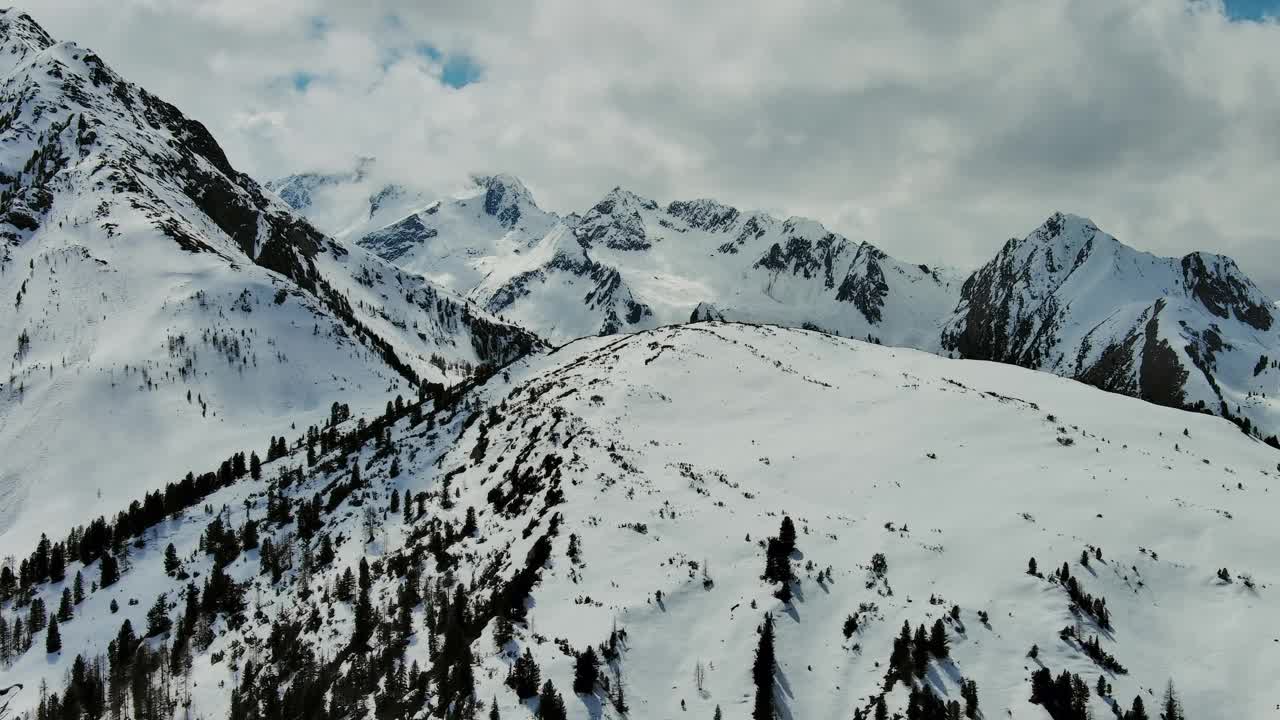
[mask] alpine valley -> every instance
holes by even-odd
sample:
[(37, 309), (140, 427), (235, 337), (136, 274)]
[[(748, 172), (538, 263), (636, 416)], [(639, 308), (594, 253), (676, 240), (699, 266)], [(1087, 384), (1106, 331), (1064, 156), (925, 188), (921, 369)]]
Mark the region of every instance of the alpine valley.
[(235, 169), (205, 126), (120, 76), (92, 50), (51, 38), (28, 14), (0, 10), (0, 291), (14, 303), (0, 318), (12, 362), (0, 396), (0, 719), (530, 718), (1028, 719), (1268, 717), (1277, 705), (1280, 511), (1277, 308), (1229, 258), (1203, 253), (1163, 259), (1126, 246), (1082, 217), (1057, 213), (973, 272), (905, 262), (802, 218), (783, 219), (703, 200), (659, 203), (616, 188), (580, 214), (546, 212), (518, 178), (485, 174), (448, 198), (381, 182), (373, 158), (339, 174), (304, 173), (261, 184)]

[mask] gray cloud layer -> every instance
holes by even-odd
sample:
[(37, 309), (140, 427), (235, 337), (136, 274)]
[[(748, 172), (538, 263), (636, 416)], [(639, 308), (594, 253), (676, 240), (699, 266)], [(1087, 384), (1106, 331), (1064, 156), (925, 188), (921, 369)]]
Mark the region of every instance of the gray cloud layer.
[[(1166, 0), (995, 0), (985, 3), (884, 0), (743, 1), (716, 6), (675, 1), (418, 2), (375, 0), (358, 9), (340, 0), (46, 0), (28, 10), (56, 36), (93, 47), (113, 66), (209, 125), (237, 165), (262, 179), (303, 169), (347, 168), (357, 154), (378, 156), (382, 173), (435, 192), (452, 189), (472, 171), (508, 171), (524, 178), (544, 205), (563, 211), (584, 209), (616, 184), (660, 200), (708, 196), (739, 206), (811, 216), (857, 240), (869, 240), (903, 259), (971, 266), (988, 258), (1006, 237), (1025, 234), (1054, 209), (1084, 214), (1135, 247), (1169, 255), (1200, 249), (1231, 254), (1274, 295), (1280, 286), (1275, 247), (1280, 212), (1280, 24), (1228, 22), (1219, 4)], [(441, 65), (411, 50), (424, 41), (448, 53), (475, 56), (484, 67), (483, 81), (458, 90), (440, 83)], [(317, 79), (297, 92), (290, 78), (302, 71)]]

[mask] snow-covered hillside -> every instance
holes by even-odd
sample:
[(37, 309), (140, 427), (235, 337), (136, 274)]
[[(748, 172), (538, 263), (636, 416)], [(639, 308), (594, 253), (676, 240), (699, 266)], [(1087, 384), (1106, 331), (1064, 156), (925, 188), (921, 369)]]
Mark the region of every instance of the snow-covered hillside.
[[(847, 718), (870, 712), (883, 694), (888, 712), (907, 710), (908, 684), (964, 705), (974, 689), (981, 717), (1048, 718), (1044, 705), (1031, 704), (1033, 672), (1079, 675), (1094, 718), (1142, 698), (1152, 718), (1170, 679), (1192, 717), (1266, 717), (1276, 701), (1268, 692), (1280, 666), (1275, 617), (1275, 453), (1222, 419), (1169, 409), (1041, 373), (978, 361), (958, 361), (800, 330), (701, 322), (623, 336), (585, 339), (517, 362), (465, 395), (445, 394), (357, 428), (349, 421), (311, 431), (315, 465), (291, 435), (290, 453), (148, 528), (129, 525), (115, 552), (126, 569), (118, 582), (87, 595), (59, 626), (60, 651), (47, 654), (44, 630), (4, 675), (26, 685), (18, 704), (33, 707), (42, 678), (63, 697), (67, 677), (89, 677), (72, 690), (79, 702), (101, 691), (91, 667), (128, 618), (135, 636), (158, 632), (122, 663), (154, 683), (141, 702), (187, 702), (191, 717), (253, 717), (308, 708), (310, 716), (420, 717), (495, 699), (503, 718), (529, 717), (538, 700), (521, 701), (505, 681), (525, 651), (565, 698), (569, 718), (639, 717), (750, 717), (756, 692), (751, 664), (766, 613), (774, 623), (777, 666), (765, 689), (783, 718)], [(885, 681), (902, 624), (939, 628), (947, 653), (929, 641), (892, 665), (910, 678)], [(78, 572), (95, 581), (104, 559), (67, 562), (64, 580), (31, 586), (51, 612)], [(606, 661), (583, 695), (571, 692), (576, 656), (592, 646)], [(797, 531), (787, 562), (767, 549), (780, 547), (785, 516)], [(9, 599), (0, 612), (11, 623), (28, 611)], [(789, 584), (762, 579), (790, 572)]]
[(28, 16), (12, 9), (0, 15), (0, 293), (14, 305), (0, 317), (0, 333), (11, 359), (0, 392), (0, 540), (21, 546), (70, 517), (116, 509), (123, 501), (246, 446), (326, 415), (335, 400), (354, 405), (359, 413), (380, 409), (397, 394), (412, 395), (415, 379), (455, 382), (481, 363), (501, 364), (536, 345), (538, 339), (357, 247), (348, 248), (322, 235), (231, 165), (205, 128), (163, 101), (118, 76), (91, 50), (52, 39)]

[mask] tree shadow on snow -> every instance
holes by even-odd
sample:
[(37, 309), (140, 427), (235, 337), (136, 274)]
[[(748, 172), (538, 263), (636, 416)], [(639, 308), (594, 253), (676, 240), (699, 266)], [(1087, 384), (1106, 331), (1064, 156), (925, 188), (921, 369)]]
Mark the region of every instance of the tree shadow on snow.
[(785, 673), (780, 668), (775, 671), (774, 705), (780, 720), (794, 720), (794, 716), (787, 700), (788, 699), (794, 699), (794, 694)]
[(588, 695), (579, 695), (577, 696), (586, 709), (590, 720), (600, 720), (603, 716), (603, 704), (599, 696), (593, 694)]

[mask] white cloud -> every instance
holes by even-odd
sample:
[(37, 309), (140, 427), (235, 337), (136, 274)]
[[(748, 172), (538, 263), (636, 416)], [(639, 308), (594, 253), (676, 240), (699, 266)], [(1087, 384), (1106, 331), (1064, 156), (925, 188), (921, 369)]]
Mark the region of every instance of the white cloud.
[[(538, 3), (381, 1), (357, 5), (336, 0), (297, 0), (267, 4), (237, 0), (44, 0), (30, 11), (56, 36), (93, 47), (113, 66), (210, 126), (238, 167), (263, 178), (302, 169), (347, 167), (357, 155), (377, 155), (384, 172), (434, 190), (453, 188), (471, 171), (508, 171), (524, 177), (544, 204), (561, 211), (582, 210), (616, 184), (660, 200), (708, 195), (737, 205), (807, 215), (909, 260), (971, 265), (986, 259), (1006, 237), (1025, 233), (1056, 208), (1086, 215), (1134, 246), (1171, 255), (1202, 248), (1231, 254), (1270, 290), (1280, 289), (1280, 264), (1274, 263), (1280, 198), (1280, 24), (1228, 23), (1220, 5), (1179, 0), (1001, 0), (976, 4), (898, 0), (699, 3), (542, 0)], [(479, 60), (484, 80), (459, 90), (441, 84), (442, 64), (413, 51), (421, 43)], [(289, 80), (299, 71), (316, 78), (302, 92)]]

